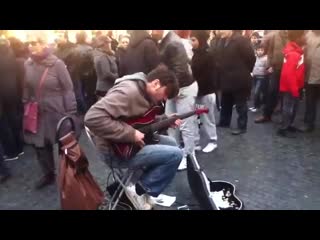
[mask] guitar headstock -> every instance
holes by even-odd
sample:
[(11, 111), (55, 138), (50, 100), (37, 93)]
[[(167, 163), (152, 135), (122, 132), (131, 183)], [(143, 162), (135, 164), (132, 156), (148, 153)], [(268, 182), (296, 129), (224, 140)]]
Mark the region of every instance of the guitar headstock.
[(197, 108), (195, 111), (197, 115), (200, 115), (204, 113), (208, 113), (209, 111), (209, 109), (205, 107), (203, 108)]

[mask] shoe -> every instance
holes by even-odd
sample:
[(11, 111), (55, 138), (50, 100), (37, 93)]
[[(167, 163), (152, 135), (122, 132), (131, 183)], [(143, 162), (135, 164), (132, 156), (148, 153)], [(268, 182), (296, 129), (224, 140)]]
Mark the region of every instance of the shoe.
[(250, 111), (255, 113), (256, 111), (257, 113), (257, 108), (251, 107), (253, 108), (249, 108)]
[(55, 183), (55, 175), (53, 174), (50, 174), (46, 175), (41, 178), (40, 179), (36, 184), (35, 187), (37, 190), (41, 189), (47, 186)]
[(4, 156), (5, 161), (13, 161), (18, 159), (18, 155), (16, 156)]
[(271, 118), (263, 116), (261, 116), (255, 119), (255, 123), (264, 123), (272, 121), (271, 120)]
[(195, 147), (195, 151), (201, 151), (202, 149), (203, 148), (199, 145), (196, 145)]
[(246, 129), (236, 129), (232, 131), (232, 135), (238, 135), (246, 133)]
[(287, 131), (289, 130), (280, 129), (277, 131), (277, 135), (281, 137), (294, 138), (296, 138), (296, 136), (292, 134), (292, 132)]
[(216, 126), (218, 127), (223, 128), (229, 128), (230, 126), (230, 125), (220, 123)]
[(181, 160), (180, 164), (178, 168), (178, 171), (182, 171), (186, 169), (187, 169), (187, 160), (185, 155), (182, 159), (182, 162)]
[(6, 174), (0, 177), (0, 184), (5, 183), (11, 176), (11, 174), (9, 173)]
[(126, 195), (137, 210), (151, 210), (152, 208), (152, 206), (149, 202), (148, 204), (147, 194), (144, 194), (140, 196), (136, 193), (135, 186), (136, 185), (133, 185), (126, 187), (125, 192)]
[(297, 129), (299, 132), (308, 133), (312, 132), (314, 129), (315, 128), (307, 125), (303, 125), (302, 127), (297, 128)]
[(202, 152), (207, 153), (214, 151), (217, 147), (217, 144), (213, 142), (209, 142), (206, 147), (202, 150)]
[(298, 129), (297, 128), (293, 126), (289, 126), (287, 130), (290, 132), (293, 132), (294, 133), (298, 131)]

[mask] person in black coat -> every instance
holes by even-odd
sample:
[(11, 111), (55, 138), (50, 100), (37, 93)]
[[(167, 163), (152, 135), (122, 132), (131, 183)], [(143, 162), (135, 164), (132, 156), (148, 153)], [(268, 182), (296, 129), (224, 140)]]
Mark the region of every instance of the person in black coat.
[(209, 37), (209, 33), (204, 30), (192, 30), (191, 34), (191, 38), (193, 50), (194, 53), (192, 58), (191, 65), (193, 76), (198, 84), (198, 88), (197, 103), (209, 108), (209, 113), (201, 116), (201, 121), (205, 130), (209, 137), (210, 141), (202, 151), (207, 153), (213, 151), (217, 146), (217, 137), (215, 120), (214, 111), (215, 111), (216, 97), (215, 93), (216, 89), (216, 82), (214, 62), (213, 63), (209, 51), (209, 46), (207, 42)]
[(7, 160), (16, 160), (23, 151), (23, 144), (21, 134), (21, 118), (23, 113), (21, 107), (21, 101), (22, 89), (19, 90), (19, 76), (23, 75), (19, 69), (14, 53), (10, 47), (10, 42), (5, 39), (0, 39), (0, 102), (3, 114), (0, 117), (0, 134), (2, 141), (3, 146), (5, 155)]
[(130, 42), (127, 50), (125, 55), (122, 57), (123, 61), (121, 71), (121, 75), (126, 75), (133, 74), (138, 72), (142, 72), (147, 74), (157, 66), (160, 62), (160, 56), (159, 51), (154, 41), (152, 40), (150, 35), (144, 30), (133, 30), (131, 34)]
[(238, 135), (246, 132), (247, 124), (247, 113), (248, 109), (247, 105), (247, 101), (250, 95), (252, 80), (251, 74), (256, 60), (254, 51), (251, 45), (250, 40), (231, 30), (221, 30), (221, 38), (224, 39), (224, 44), (220, 45), (216, 61), (219, 62), (219, 73), (220, 87), (222, 92), (221, 103), (221, 112), (219, 125), (222, 127), (229, 127), (231, 122), (233, 105), (235, 105), (238, 113), (238, 127), (231, 133), (234, 135)]
[(124, 66), (123, 59), (127, 51), (130, 41), (130, 36), (128, 35), (123, 35), (125, 36), (121, 36), (119, 46), (118, 44), (117, 50), (115, 54), (119, 77), (125, 76), (124, 75)]

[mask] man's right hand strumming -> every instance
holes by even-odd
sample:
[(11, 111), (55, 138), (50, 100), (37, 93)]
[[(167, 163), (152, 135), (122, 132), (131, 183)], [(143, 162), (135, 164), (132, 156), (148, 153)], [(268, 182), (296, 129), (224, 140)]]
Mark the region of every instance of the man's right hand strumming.
[(141, 132), (137, 130), (135, 130), (135, 143), (142, 148), (144, 145), (145, 147), (145, 142), (143, 140), (145, 135)]

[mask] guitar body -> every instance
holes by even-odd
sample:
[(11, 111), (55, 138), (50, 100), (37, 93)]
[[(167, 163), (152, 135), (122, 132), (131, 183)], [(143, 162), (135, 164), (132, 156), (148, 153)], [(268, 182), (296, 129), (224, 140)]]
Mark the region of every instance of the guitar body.
[[(145, 134), (144, 139), (145, 144), (155, 144), (159, 142), (155, 137), (155, 132), (165, 129), (171, 126), (177, 119), (181, 119), (181, 120), (196, 114), (199, 115), (204, 113), (208, 113), (208, 108), (197, 109), (183, 114), (172, 116), (164, 120), (156, 122), (155, 121), (157, 115), (162, 115), (164, 112), (164, 108), (161, 104), (153, 107), (149, 110), (141, 117), (129, 119), (125, 121), (129, 125)], [(140, 150), (140, 147), (132, 143), (113, 143), (112, 147), (116, 155), (123, 159), (127, 160), (131, 158)]]
[[(164, 109), (163, 106), (154, 106), (149, 110), (141, 117), (126, 120), (125, 122), (130, 125), (134, 128), (139, 130), (140, 129), (145, 126), (149, 125), (155, 122), (156, 116), (164, 113)], [(130, 143), (113, 143), (112, 146), (115, 153), (115, 154), (123, 159), (129, 159), (137, 153), (140, 149), (140, 147), (134, 144)], [(153, 139), (153, 134), (151, 133), (145, 135), (145, 143), (148, 144), (153, 144), (157, 143), (155, 139)]]

